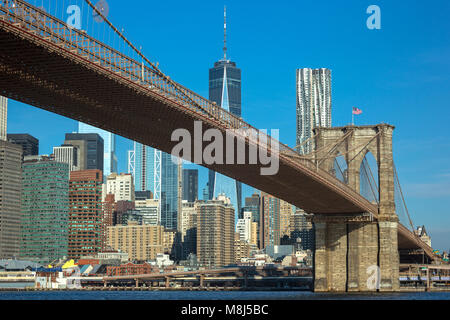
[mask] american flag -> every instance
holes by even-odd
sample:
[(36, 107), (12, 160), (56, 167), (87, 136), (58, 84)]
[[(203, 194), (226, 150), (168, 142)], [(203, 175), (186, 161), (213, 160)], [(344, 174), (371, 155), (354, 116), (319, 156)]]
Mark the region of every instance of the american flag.
[(353, 107), (353, 109), (352, 114), (357, 115), (362, 114), (362, 110), (358, 109), (360, 108)]

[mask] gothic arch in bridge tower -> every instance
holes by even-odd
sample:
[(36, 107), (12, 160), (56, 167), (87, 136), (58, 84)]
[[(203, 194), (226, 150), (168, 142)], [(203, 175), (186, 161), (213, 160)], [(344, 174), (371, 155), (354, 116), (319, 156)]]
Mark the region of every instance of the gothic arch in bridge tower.
[(377, 161), (371, 152), (367, 150), (363, 159), (361, 162), (359, 172), (359, 193), (364, 197), (371, 202), (375, 204), (379, 204), (379, 189), (378, 170), (378, 166)]
[[(315, 149), (311, 154), (312, 159), (318, 167), (336, 176), (335, 165), (339, 159), (344, 159), (347, 166), (347, 185), (357, 192), (361, 194), (361, 171), (366, 170), (368, 157), (374, 160), (376, 171), (378, 189), (375, 196), (378, 201), (378, 216), (376, 221), (366, 221), (356, 222), (349, 220), (336, 221), (329, 217), (314, 217), (316, 236), (315, 267), (315, 291), (368, 291), (373, 290), (394, 291), (398, 290), (398, 265), (399, 261), (397, 232), (398, 220), (395, 210), (394, 195), (394, 177), (392, 151), (392, 135), (394, 127), (386, 124), (371, 126), (351, 126), (332, 128), (314, 128)], [(368, 283), (368, 270), (373, 267), (378, 267), (380, 271), (380, 281), (376, 288), (370, 287)]]
[(338, 153), (334, 160), (334, 167), (332, 170), (332, 172), (336, 178), (343, 182), (343, 183), (348, 184), (348, 167), (347, 162), (345, 156), (340, 153)]

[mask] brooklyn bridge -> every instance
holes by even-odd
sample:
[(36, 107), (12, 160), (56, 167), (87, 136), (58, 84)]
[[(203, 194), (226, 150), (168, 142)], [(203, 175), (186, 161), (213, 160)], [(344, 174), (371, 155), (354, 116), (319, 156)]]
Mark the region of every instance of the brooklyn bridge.
[[(252, 135), (240, 136), (245, 142), (245, 154), (248, 159), (251, 148), (256, 147), (279, 159), (279, 172), (274, 175), (260, 175), (261, 164), (202, 164), (207, 167), (286, 201), (312, 214), (316, 232), (316, 248), (314, 258), (314, 291), (399, 291), (399, 266), (401, 262), (432, 262), (438, 259), (431, 248), (414, 234), (412, 223), (399, 219), (396, 192), (397, 181), (392, 144), (395, 127), (386, 123), (369, 126), (352, 126), (315, 129), (313, 138), (315, 149), (311, 154), (303, 155), (253, 127), (248, 123), (174, 81), (143, 55), (89, 0), (85, 1), (86, 9), (104, 19), (104, 27), (109, 33), (95, 37), (85, 30), (74, 28), (54, 14), (32, 5), (33, 1), (13, 0), (0, 0), (0, 95), (86, 123), (169, 153), (177, 143), (170, 139), (175, 129), (185, 129), (194, 135), (194, 123), (201, 120), (204, 130), (214, 128), (225, 134), (227, 130), (235, 130), (237, 135), (242, 134), (242, 129), (253, 130), (266, 139), (259, 139)], [(361, 175), (367, 153), (372, 154), (377, 164), (377, 173), (368, 175), (374, 197), (370, 200), (361, 194)], [(380, 288), (368, 287), (368, 270), (372, 266), (380, 267)], [(343, 158), (347, 168), (340, 174), (335, 163), (338, 157)], [(121, 42), (121, 47), (99, 39), (111, 35)]]

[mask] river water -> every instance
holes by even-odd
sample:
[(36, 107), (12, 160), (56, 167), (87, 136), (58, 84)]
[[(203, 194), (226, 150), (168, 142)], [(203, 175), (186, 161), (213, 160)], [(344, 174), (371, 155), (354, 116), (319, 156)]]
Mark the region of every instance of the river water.
[(403, 293), (341, 294), (316, 293), (305, 291), (199, 291), (0, 291), (0, 300), (450, 300), (450, 292), (425, 292)]

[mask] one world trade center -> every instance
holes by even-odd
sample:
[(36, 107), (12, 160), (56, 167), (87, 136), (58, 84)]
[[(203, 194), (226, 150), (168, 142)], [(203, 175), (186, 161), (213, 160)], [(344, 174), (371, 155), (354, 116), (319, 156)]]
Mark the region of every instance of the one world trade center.
[[(236, 63), (227, 59), (226, 53), (227, 49), (226, 42), (226, 11), (224, 11), (224, 47), (223, 49), (224, 55), (222, 59), (214, 63), (214, 67), (209, 70), (209, 100), (214, 101), (224, 109), (236, 116), (241, 118), (241, 70), (236, 67)], [(242, 187), (241, 183), (231, 178), (211, 170), (209, 172), (209, 187), (208, 191), (210, 199), (217, 196), (222, 193), (229, 197), (235, 209), (237, 215), (239, 215), (241, 210)]]

